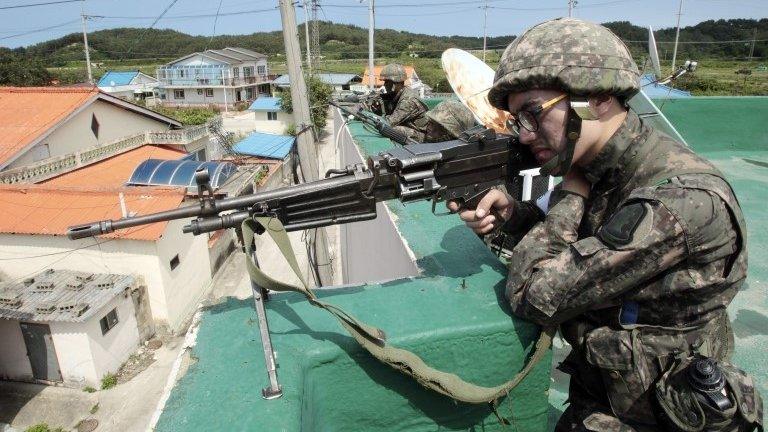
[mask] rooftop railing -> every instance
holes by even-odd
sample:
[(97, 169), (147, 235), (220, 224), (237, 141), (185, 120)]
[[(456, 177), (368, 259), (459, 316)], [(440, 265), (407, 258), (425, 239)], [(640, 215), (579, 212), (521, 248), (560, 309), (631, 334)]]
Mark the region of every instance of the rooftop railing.
[(65, 155), (48, 158), (26, 166), (15, 168), (0, 172), (0, 184), (35, 183), (49, 179), (66, 173), (147, 144), (177, 144), (182, 145), (189, 144), (208, 135), (210, 125), (216, 125), (221, 126), (221, 117), (217, 117), (207, 123), (178, 130), (159, 132), (149, 131), (131, 135), (110, 143), (89, 148)]

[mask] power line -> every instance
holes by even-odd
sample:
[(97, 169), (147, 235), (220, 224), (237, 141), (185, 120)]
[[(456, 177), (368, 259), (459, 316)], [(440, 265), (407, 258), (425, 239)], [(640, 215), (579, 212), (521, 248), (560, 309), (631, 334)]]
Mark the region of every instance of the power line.
[(146, 34), (146, 33), (156, 25), (159, 20), (163, 18), (168, 11), (179, 1), (177, 0), (172, 0), (171, 2), (162, 12), (152, 23), (149, 27), (148, 27), (134, 40), (132, 45), (130, 46), (128, 54), (130, 54), (130, 52)]
[[(165, 20), (185, 19), (218, 17), (224, 16), (241, 15), (271, 12), (276, 12), (277, 8), (271, 8), (267, 9), (256, 9), (227, 12), (216, 14), (206, 14), (184, 15), (176, 15), (164, 17)], [(155, 19), (155, 16), (118, 16), (94, 15), (91, 17), (106, 19), (115, 19), (142, 20)]]
[(215, 18), (214, 19), (213, 28), (211, 36), (208, 40), (205, 47), (205, 50), (207, 50), (216, 34), (216, 28), (223, 0), (219, 0), (219, 2)]
[(32, 30), (8, 36), (1, 37), (0, 40), (4, 40), (14, 38), (31, 34), (38, 33), (66, 26), (76, 23), (80, 21), (80, 19), (77, 19), (69, 21), (63, 23), (52, 26)]
[(67, 3), (80, 2), (84, 0), (59, 0), (57, 1), (34, 3), (17, 5), (5, 6), (0, 6), (0, 10), (16, 9), (23, 8), (42, 6), (49, 5)]

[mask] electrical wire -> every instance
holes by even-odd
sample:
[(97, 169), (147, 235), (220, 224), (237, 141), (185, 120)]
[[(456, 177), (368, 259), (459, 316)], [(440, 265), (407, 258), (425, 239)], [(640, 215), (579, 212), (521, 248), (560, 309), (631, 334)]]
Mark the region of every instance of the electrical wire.
[[(149, 30), (153, 28), (178, 1), (179, 0), (172, 0), (170, 4), (163, 10), (159, 16), (157, 16), (149, 27), (145, 28), (143, 32), (139, 34), (139, 36), (133, 42), (129, 49), (128, 55), (132, 51), (133, 47), (135, 47), (142, 38), (147, 34)], [(121, 61), (122, 59), (125, 57), (121, 57)]]
[(212, 33), (206, 44), (204, 51), (209, 49), (210, 44), (215, 37), (216, 35), (216, 28), (223, 0), (219, 0), (219, 2), (215, 18), (214, 20)]
[(35, 3), (15, 5), (7, 6), (0, 6), (0, 10), (4, 10), (24, 8), (34, 7), (41, 6), (57, 4), (70, 3), (77, 2), (81, 2), (84, 0), (59, 0), (57, 1)]
[(0, 40), (4, 40), (22, 36), (38, 33), (66, 26), (79, 22), (81, 20), (77, 19), (59, 24), (42, 28), (27, 31), (20, 33), (15, 34), (8, 36), (0, 37)]

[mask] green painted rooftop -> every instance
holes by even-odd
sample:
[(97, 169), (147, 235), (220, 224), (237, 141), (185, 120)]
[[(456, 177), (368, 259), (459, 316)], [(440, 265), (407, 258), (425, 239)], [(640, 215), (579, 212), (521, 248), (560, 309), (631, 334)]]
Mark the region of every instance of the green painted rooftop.
[[(260, 389), (268, 385), (252, 301), (230, 300), (204, 309), (192, 355), (194, 361), (172, 392), (155, 430), (161, 431), (224, 430), (306, 431), (321, 430), (502, 430), (498, 421), (487, 407), (458, 404), (424, 389), (363, 353), (332, 317), (294, 294), (278, 294), (266, 305), (285, 396), (273, 401), (262, 400)], [(524, 363), (539, 329), (511, 316), (502, 297), (506, 268), (455, 216), (432, 216), (429, 202), (404, 205), (391, 201), (387, 206), (395, 216), (397, 228), (414, 253), (423, 275), (417, 278), (320, 291), (320, 297), (343, 308), (364, 321), (385, 330), (393, 344), (412, 349), (433, 365), (484, 385), (496, 385), (510, 378)], [(714, 162), (730, 179), (745, 213), (748, 226), (749, 278), (729, 309), (737, 340), (735, 362), (755, 377), (764, 396), (768, 394), (768, 365), (764, 360), (768, 338), (768, 212), (768, 98), (689, 98), (656, 102), (693, 148)], [(567, 386), (566, 377), (554, 372), (550, 381), (550, 364), (542, 364), (501, 403), (500, 414), (512, 421), (509, 431), (546, 431), (562, 410)], [(354, 123), (349, 127), (364, 154), (375, 154), (391, 144)], [(566, 352), (561, 343), (556, 343), (553, 358), (556, 363)]]

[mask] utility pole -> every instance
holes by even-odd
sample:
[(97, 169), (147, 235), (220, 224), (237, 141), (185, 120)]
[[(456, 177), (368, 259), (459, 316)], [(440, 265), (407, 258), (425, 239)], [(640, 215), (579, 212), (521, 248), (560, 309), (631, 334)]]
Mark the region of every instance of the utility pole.
[(308, 69), (308, 75), (310, 76), (312, 75), (311, 54), (310, 48), (309, 29), (309, 23), (308, 4), (307, 0), (304, 0), (303, 3), (305, 19), (305, 31), (306, 53), (306, 61)]
[[(279, 0), (287, 65), (289, 77), (293, 111), (297, 127), (297, 135), (296, 139), (302, 173), (306, 181), (314, 181), (319, 179), (317, 157), (314, 139), (314, 135), (311, 130), (312, 125), (307, 88), (301, 66), (301, 59), (294, 7), (292, 0)], [(321, 280), (317, 282), (320, 287), (325, 283), (332, 283), (325, 228), (317, 228), (315, 234), (314, 250), (316, 254), (316, 263)]]
[(677, 25), (675, 41), (672, 60), (672, 70), (674, 73), (676, 66), (676, 60), (678, 45), (680, 29), (680, 21), (682, 13), (683, 1), (684, 0), (680, 0), (679, 4), (679, 8), (677, 21)]
[(750, 51), (748, 59), (750, 61), (752, 61), (756, 39), (757, 33), (757, 28), (755, 28), (753, 32), (753, 39), (752, 39)]
[(311, 0), (312, 6), (312, 65), (316, 70), (319, 69), (320, 55), (319, 32), (319, 22), (318, 18), (319, 4), (318, 5), (319, 0)]
[(484, 6), (481, 7), (484, 9), (484, 19), (483, 30), (484, 34), (483, 41), (483, 62), (487, 61), (486, 60), (487, 38), (487, 19), (488, 7), (487, 0), (484, 1)]
[(369, 90), (372, 91), (374, 90), (376, 82), (374, 71), (374, 39), (375, 19), (374, 0), (369, 0), (369, 18), (368, 45), (369, 53), (368, 59), (369, 81)]
[(89, 53), (89, 48), (87, 36), (86, 21), (88, 17), (83, 12), (81, 14), (83, 33), (84, 46), (85, 58), (87, 69), (87, 75), (88, 83), (93, 84), (93, 79), (92, 75), (90, 58)]

